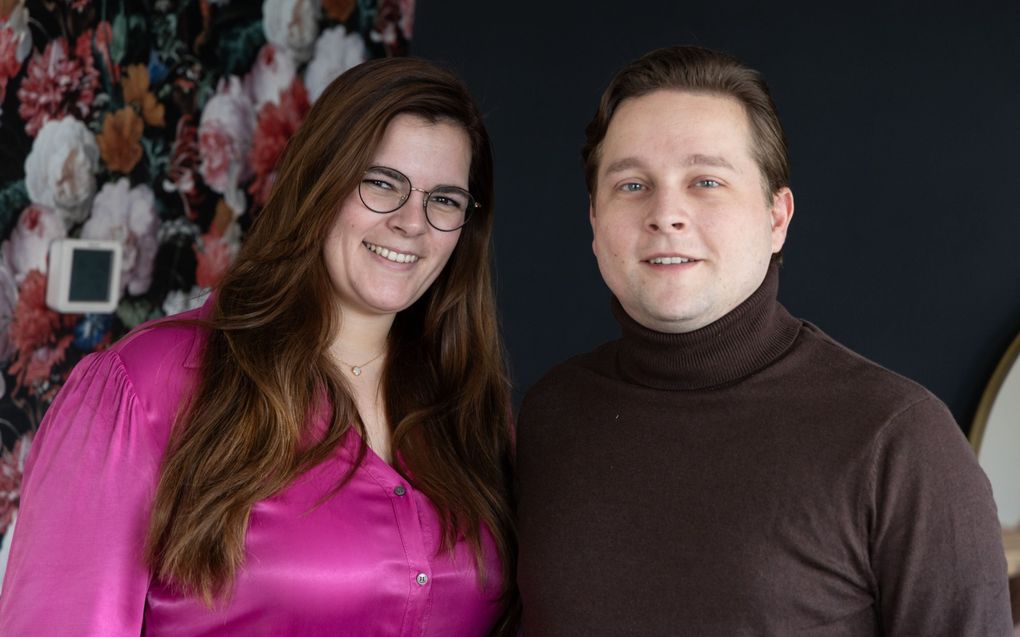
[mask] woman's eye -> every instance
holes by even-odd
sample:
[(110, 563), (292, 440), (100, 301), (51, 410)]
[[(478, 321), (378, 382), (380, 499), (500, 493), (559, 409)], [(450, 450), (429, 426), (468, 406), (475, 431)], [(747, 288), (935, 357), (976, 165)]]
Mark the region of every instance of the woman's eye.
[(440, 195), (433, 195), (430, 199), (430, 203), (440, 206), (451, 211), (455, 210), (457, 211), (461, 210), (465, 207), (463, 202), (450, 196)]
[(392, 184), (382, 179), (366, 177), (363, 181), (366, 184), (373, 187), (386, 190), (391, 190), (395, 187)]
[(696, 180), (695, 185), (701, 188), (716, 188), (722, 185), (717, 180), (711, 179), (701, 179), (697, 181)]

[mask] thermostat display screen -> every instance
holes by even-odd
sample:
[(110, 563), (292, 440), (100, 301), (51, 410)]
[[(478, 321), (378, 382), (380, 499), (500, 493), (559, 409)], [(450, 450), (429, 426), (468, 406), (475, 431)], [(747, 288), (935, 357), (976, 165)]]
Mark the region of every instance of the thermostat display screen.
[(113, 255), (110, 250), (75, 249), (73, 254), (70, 283), (68, 296), (70, 301), (102, 301), (106, 299), (109, 293), (110, 276), (113, 265)]

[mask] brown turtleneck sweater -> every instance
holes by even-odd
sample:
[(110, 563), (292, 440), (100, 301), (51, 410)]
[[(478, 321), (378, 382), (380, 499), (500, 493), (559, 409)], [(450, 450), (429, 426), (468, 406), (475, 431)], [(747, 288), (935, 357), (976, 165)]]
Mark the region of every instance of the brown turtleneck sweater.
[(1005, 565), (991, 489), (962, 434), (943, 404), (923, 388), (843, 348), (812, 325), (793, 318), (776, 300), (779, 276), (773, 267), (760, 288), (730, 314), (701, 330), (684, 334), (661, 334), (638, 325), (613, 301), (623, 337), (556, 367), (531, 390), (523, 403), (518, 428), (520, 551), (519, 576), (526, 637), (624, 635), (875, 637), (1005, 637), (1012, 634)]

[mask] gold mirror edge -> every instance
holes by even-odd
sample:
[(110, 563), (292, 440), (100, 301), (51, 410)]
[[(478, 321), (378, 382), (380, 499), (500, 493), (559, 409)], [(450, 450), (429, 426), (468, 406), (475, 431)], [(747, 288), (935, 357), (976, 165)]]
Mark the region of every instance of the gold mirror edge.
[(991, 409), (1005, 379), (1013, 365), (1020, 356), (1020, 333), (1018, 333), (997, 365), (983, 393), (972, 423), (968, 438), (975, 455), (979, 453), (982, 440), (984, 435)]

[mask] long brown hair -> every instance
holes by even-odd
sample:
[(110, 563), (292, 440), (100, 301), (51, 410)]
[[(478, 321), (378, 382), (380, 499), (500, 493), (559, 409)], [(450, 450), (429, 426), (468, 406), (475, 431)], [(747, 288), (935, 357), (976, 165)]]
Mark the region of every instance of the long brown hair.
[[(451, 549), (460, 536), (467, 539), (481, 568), (481, 526), (488, 527), (495, 539), (503, 569), (503, 590), (508, 606), (515, 604), (514, 573), (515, 540), (510, 500), (511, 449), (509, 387), (497, 321), (490, 269), (493, 193), (491, 148), (479, 111), (463, 84), (451, 73), (422, 60), (397, 58), (366, 62), (338, 77), (318, 99), (283, 156), (274, 188), (234, 263), (216, 292), (201, 369), (189, 401), (182, 407), (163, 466), (147, 539), (147, 560), (154, 574), (210, 602), (227, 593), (244, 556), (245, 533), (252, 504), (281, 490), (302, 472), (328, 458), (352, 426), (365, 438), (364, 426), (344, 380), (327, 352), (338, 330), (339, 312), (323, 256), (323, 243), (340, 204), (356, 187), (390, 121), (401, 112), (462, 125), (472, 144), (469, 189), (481, 205), (464, 228), (448, 264), (428, 292), (394, 319), (382, 381), (397, 469), (432, 500), (443, 520), (443, 548)], [(312, 413), (323, 395), (329, 399), (331, 414), (326, 434), (313, 440), (309, 431)], [(341, 489), (353, 470), (337, 482)]]

